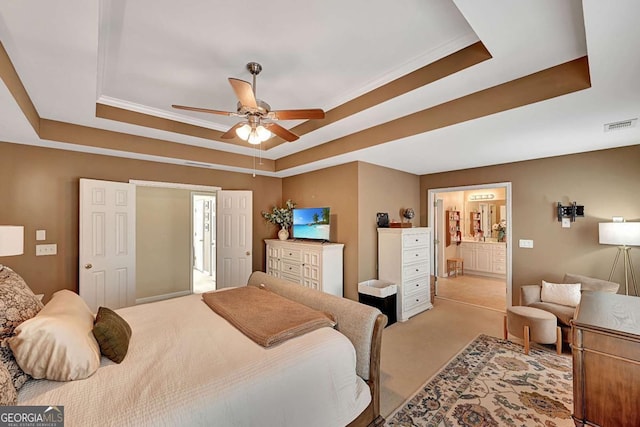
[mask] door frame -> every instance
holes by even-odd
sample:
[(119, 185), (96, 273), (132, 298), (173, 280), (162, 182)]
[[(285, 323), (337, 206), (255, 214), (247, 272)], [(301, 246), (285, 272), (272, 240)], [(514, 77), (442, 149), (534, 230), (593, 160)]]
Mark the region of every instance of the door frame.
[[(222, 190), (222, 188), (218, 187), (194, 184), (177, 183), (156, 181), (137, 180), (131, 179), (128, 182), (137, 186), (150, 187), (167, 188), (187, 190), (199, 193), (212, 193), (213, 197), (216, 197), (218, 191)], [(190, 291), (193, 292), (193, 259), (194, 255), (193, 250), (193, 208), (192, 204), (193, 198), (191, 194), (191, 198), (190, 207), (191, 205), (190, 223), (191, 254), (190, 261)], [(152, 297), (154, 300), (163, 299), (161, 295), (159, 298)]]
[[(512, 231), (512, 182), (500, 182), (498, 183), (492, 183), (453, 187), (432, 189), (428, 189), (427, 199), (428, 217), (428, 226), (433, 228), (436, 223), (435, 219), (436, 211), (435, 204), (437, 194), (441, 193), (465, 191), (496, 188), (505, 188), (505, 197), (507, 225), (506, 234), (506, 304), (507, 308), (512, 306)], [(434, 257), (431, 267), (431, 275), (434, 275), (437, 267), (438, 259)], [(431, 253), (436, 255), (435, 239), (431, 241)]]

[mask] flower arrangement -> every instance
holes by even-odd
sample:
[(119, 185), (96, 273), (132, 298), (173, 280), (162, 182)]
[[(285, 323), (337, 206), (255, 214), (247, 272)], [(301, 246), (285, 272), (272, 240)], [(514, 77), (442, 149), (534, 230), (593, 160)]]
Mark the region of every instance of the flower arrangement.
[(261, 213), (264, 219), (271, 223), (279, 226), (284, 229), (290, 228), (293, 222), (293, 217), (292, 210), (296, 204), (289, 199), (286, 202), (286, 207), (279, 208), (276, 206), (274, 206), (271, 212), (266, 211), (262, 211)]
[(493, 224), (492, 229), (493, 231), (497, 231), (498, 236), (497, 234), (498, 241), (502, 241), (504, 238), (506, 234), (506, 220), (502, 219), (499, 223)]

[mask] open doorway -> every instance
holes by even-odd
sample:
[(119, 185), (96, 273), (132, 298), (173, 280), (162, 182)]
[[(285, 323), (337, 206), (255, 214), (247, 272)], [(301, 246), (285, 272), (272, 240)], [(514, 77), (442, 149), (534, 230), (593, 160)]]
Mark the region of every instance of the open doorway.
[(211, 291), (216, 289), (216, 200), (215, 194), (191, 192), (192, 204), (192, 245), (193, 249), (192, 264), (192, 291), (195, 293), (201, 293)]
[(434, 256), (434, 273), (437, 277), (436, 286), (436, 295), (441, 298), (445, 298), (502, 311), (511, 305), (511, 183), (489, 184), (428, 190), (428, 200), (430, 205), (429, 226), (433, 228), (436, 237), (433, 250)]

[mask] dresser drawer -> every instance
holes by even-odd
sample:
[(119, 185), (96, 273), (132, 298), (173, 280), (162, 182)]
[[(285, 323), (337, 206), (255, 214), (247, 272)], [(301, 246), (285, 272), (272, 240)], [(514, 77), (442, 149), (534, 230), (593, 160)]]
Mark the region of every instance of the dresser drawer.
[(281, 264), (281, 270), (283, 274), (300, 275), (302, 270), (301, 269), (301, 265), (299, 264), (290, 263), (283, 261)]
[(422, 292), (425, 292), (426, 289), (430, 289), (429, 282), (429, 276), (424, 276), (416, 279), (413, 279), (404, 283), (403, 286), (403, 294), (407, 296), (410, 295)]
[(424, 262), (428, 262), (428, 252), (429, 254), (428, 248), (424, 247), (425, 248), (416, 248), (405, 250), (403, 252), (404, 259), (404, 263)]
[(416, 293), (417, 294), (408, 295), (403, 298), (403, 307), (404, 311), (409, 311), (418, 306), (423, 305), (429, 302), (429, 293), (426, 289), (422, 292)]
[(281, 251), (281, 259), (296, 261), (301, 262), (302, 260), (302, 250), (297, 248), (282, 248)]
[(408, 279), (415, 278), (419, 276), (428, 275), (429, 273), (429, 263), (425, 262), (413, 264), (408, 264), (403, 266), (403, 277)]
[(409, 234), (403, 236), (403, 247), (408, 248), (420, 246), (428, 246), (428, 233), (417, 233), (415, 234)]

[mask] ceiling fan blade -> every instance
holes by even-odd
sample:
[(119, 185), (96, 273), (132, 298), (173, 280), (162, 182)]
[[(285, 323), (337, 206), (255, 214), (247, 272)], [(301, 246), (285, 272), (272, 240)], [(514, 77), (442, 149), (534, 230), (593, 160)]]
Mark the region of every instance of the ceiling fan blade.
[(252, 108), (257, 109), (258, 107), (253, 89), (250, 83), (245, 81), (233, 78), (228, 78), (229, 81), (238, 99), (242, 105)]
[(244, 122), (240, 122), (236, 124), (223, 134), (221, 136), (222, 139), (231, 139), (235, 137), (236, 135), (236, 129), (240, 127), (246, 123)]
[(172, 105), (173, 108), (192, 111), (208, 113), (228, 116), (237, 115), (237, 113), (218, 110), (209, 109), (205, 108), (194, 107), (179, 105)]
[(298, 110), (286, 110), (274, 111), (270, 113), (273, 119), (278, 120), (287, 120), (310, 119), (323, 119), (325, 116), (325, 112), (321, 109), (302, 109)]
[(281, 138), (289, 142), (292, 142), (300, 138), (299, 136), (291, 132), (285, 128), (275, 123), (265, 123), (264, 126), (270, 131)]

